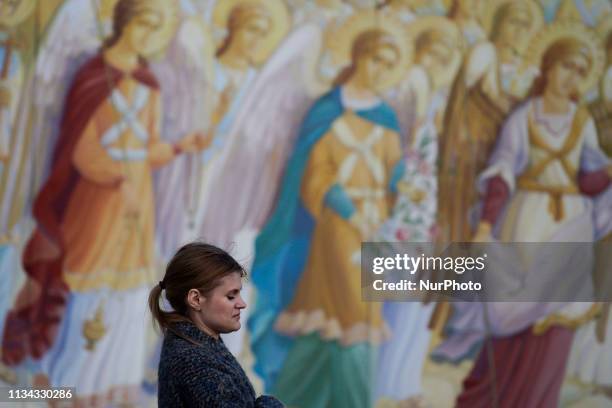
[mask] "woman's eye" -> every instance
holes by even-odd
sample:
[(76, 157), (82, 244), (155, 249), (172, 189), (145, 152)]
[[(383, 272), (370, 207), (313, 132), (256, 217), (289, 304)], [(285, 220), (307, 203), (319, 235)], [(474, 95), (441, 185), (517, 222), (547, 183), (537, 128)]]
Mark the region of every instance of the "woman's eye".
[(235, 296), (227, 296), (228, 299), (231, 300), (235, 299)]

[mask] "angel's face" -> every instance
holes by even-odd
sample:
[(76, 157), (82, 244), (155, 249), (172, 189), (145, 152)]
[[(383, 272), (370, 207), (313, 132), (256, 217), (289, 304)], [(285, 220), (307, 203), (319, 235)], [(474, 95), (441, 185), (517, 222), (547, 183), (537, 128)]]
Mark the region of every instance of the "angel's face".
[(546, 77), (546, 89), (559, 98), (568, 99), (574, 95), (578, 94), (580, 86), (587, 76), (589, 69), (589, 62), (584, 55), (578, 54), (570, 54), (553, 64), (549, 70), (545, 73)]
[(357, 64), (357, 70), (360, 70), (364, 73), (361, 76), (364, 80), (366, 88), (378, 90), (385, 84), (390, 74), (399, 61), (398, 50), (394, 47), (388, 45), (384, 45), (375, 49), (371, 54), (365, 54)]
[(128, 23), (124, 29), (122, 37), (124, 37), (132, 50), (145, 57), (150, 56), (160, 49), (159, 37), (155, 35), (162, 27), (163, 19), (162, 14), (154, 10), (148, 10), (138, 15)]
[(434, 40), (419, 51), (416, 57), (416, 62), (429, 72), (435, 72), (445, 68), (452, 62), (453, 54), (453, 50), (449, 43), (441, 39)]
[(501, 43), (502, 43), (506, 46), (511, 47), (518, 50), (525, 46), (531, 34), (530, 30), (531, 28), (531, 19), (528, 13), (521, 10), (516, 10), (506, 15), (501, 18), (499, 30), (497, 35)]
[(231, 46), (240, 54), (246, 57), (252, 62), (254, 61), (262, 43), (263, 43), (271, 29), (271, 21), (266, 15), (258, 15), (246, 20), (245, 23), (238, 27), (232, 35), (232, 42)]

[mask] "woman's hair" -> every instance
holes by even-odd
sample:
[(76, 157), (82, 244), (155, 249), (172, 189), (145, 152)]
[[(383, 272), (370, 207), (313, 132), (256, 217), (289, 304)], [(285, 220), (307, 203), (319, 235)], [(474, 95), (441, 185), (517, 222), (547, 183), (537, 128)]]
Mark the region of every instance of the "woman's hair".
[(126, 26), (137, 16), (146, 11), (151, 11), (151, 4), (150, 0), (118, 0), (118, 1), (114, 8), (113, 15), (113, 30), (111, 36), (106, 39), (103, 44), (103, 48), (109, 48), (115, 45), (121, 37)]
[[(155, 324), (163, 331), (170, 329), (172, 324), (181, 321), (189, 321), (186, 299), (188, 292), (192, 289), (197, 289), (205, 296), (220, 284), (221, 279), (233, 273), (239, 273), (241, 277), (247, 276), (245, 270), (234, 258), (225, 251), (212, 245), (200, 242), (194, 242), (186, 245), (179, 249), (167, 266), (163, 280), (150, 291), (148, 303)], [(165, 292), (165, 296), (173, 311), (162, 310), (160, 302), (163, 289)]]
[[(547, 85), (547, 77), (548, 73), (553, 66), (571, 56), (578, 55), (584, 57), (589, 65), (589, 70), (592, 63), (592, 58), (588, 46), (576, 39), (571, 37), (562, 38), (554, 42), (547, 48), (542, 57), (539, 76), (535, 80), (529, 93), (533, 96), (538, 96), (543, 93)], [(575, 102), (579, 100), (580, 94), (571, 95), (571, 99)]]
[(255, 18), (265, 19), (269, 20), (270, 18), (265, 8), (257, 4), (247, 4), (241, 4), (233, 8), (230, 13), (226, 24), (227, 34), (222, 43), (217, 49), (215, 54), (217, 58), (223, 55), (227, 51), (233, 40), (236, 31), (244, 25), (248, 21)]
[(491, 27), (491, 31), (490, 35), (491, 41), (496, 41), (501, 31), (501, 27), (503, 22), (513, 16), (522, 15), (526, 15), (529, 19), (530, 22), (532, 22), (534, 17), (532, 14), (531, 10), (527, 4), (522, 2), (508, 2), (497, 9), (494, 15)]
[(333, 81), (333, 86), (339, 86), (347, 82), (355, 73), (357, 66), (357, 62), (363, 57), (373, 55), (375, 51), (382, 47), (387, 47), (391, 49), (399, 56), (400, 51), (397, 45), (394, 41), (392, 37), (383, 31), (378, 29), (373, 29), (365, 31), (357, 36), (352, 45), (351, 52), (351, 64), (342, 70), (340, 72)]

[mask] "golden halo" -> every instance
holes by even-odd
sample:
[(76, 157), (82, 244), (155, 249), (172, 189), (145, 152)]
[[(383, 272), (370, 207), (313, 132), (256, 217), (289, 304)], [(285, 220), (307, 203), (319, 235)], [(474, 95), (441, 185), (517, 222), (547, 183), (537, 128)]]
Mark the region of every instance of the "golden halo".
[(544, 17), (542, 9), (536, 1), (530, 0), (490, 0), (485, 8), (483, 25), (486, 32), (489, 36), (492, 34), (494, 19), (496, 14), (499, 9), (507, 4), (512, 3), (520, 4), (521, 3), (525, 4), (529, 9), (534, 23), (531, 29), (531, 33), (535, 33), (541, 29), (544, 25)]
[(378, 29), (386, 33), (395, 39), (400, 51), (400, 60), (389, 75), (389, 79), (384, 86), (391, 86), (400, 82), (405, 75), (408, 69), (413, 56), (413, 49), (411, 42), (404, 40), (409, 36), (403, 24), (394, 17), (387, 13), (372, 11), (362, 11), (356, 13), (340, 26), (327, 32), (326, 43), (331, 55), (333, 64), (337, 66), (345, 66), (351, 63), (351, 54), (353, 43), (359, 35), (366, 31), (374, 29)]
[[(218, 0), (213, 11), (212, 20), (217, 29), (227, 30), (227, 24), (231, 13), (237, 6), (245, 4), (250, 4), (262, 7), (268, 12), (272, 22), (271, 30), (261, 45), (255, 57), (255, 62), (258, 64), (264, 63), (288, 32), (290, 28), (291, 17), (286, 5), (282, 0)], [(225, 38), (219, 38), (217, 46), (219, 46)]]
[(597, 27), (597, 31), (603, 41), (607, 41), (607, 37), (612, 31), (612, 20), (611, 15), (609, 18), (605, 18), (599, 23)]
[(457, 69), (462, 59), (463, 53), (465, 49), (465, 45), (463, 36), (457, 24), (448, 18), (443, 16), (424, 16), (417, 19), (409, 24), (407, 30), (409, 43), (412, 49), (416, 49), (416, 40), (425, 30), (435, 30), (443, 33), (450, 40), (453, 51), (452, 61), (446, 66), (444, 70), (436, 73), (435, 77), (432, 78), (437, 88), (451, 83), (454, 78)]
[(18, 25), (27, 19), (33, 12), (36, 0), (21, 0), (17, 6), (14, 12), (10, 15), (0, 15), (0, 24), (7, 27), (14, 27)]
[(542, 56), (551, 44), (560, 39), (565, 38), (575, 38), (588, 47), (592, 60), (590, 71), (580, 87), (580, 92), (583, 93), (591, 88), (598, 82), (599, 78), (603, 71), (605, 63), (605, 55), (601, 44), (601, 40), (593, 30), (586, 28), (582, 23), (571, 21), (560, 21), (550, 24), (533, 38), (526, 54), (525, 63), (525, 67), (540, 67)]

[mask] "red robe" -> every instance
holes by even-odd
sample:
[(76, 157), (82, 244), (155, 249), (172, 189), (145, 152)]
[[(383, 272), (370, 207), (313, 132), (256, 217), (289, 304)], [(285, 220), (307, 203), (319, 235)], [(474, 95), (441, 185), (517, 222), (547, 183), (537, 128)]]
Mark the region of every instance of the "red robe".
[[(65, 246), (60, 227), (68, 202), (80, 176), (72, 161), (74, 150), (90, 119), (102, 102), (106, 100), (125, 74), (105, 63), (102, 55), (98, 55), (85, 64), (77, 73), (66, 98), (58, 141), (54, 152), (51, 173), (34, 201), (33, 214), (37, 222), (37, 227), (27, 243), (22, 260), (25, 271), (29, 278), (39, 283), (41, 287), (41, 295), (36, 301), (24, 307), (10, 310), (7, 315), (2, 341), (2, 361), (8, 365), (16, 365), (29, 356), (38, 360), (52, 347), (65, 311), (69, 290), (62, 277), (65, 252)], [(144, 63), (132, 74), (133, 78), (150, 87), (158, 89), (158, 82)]]

